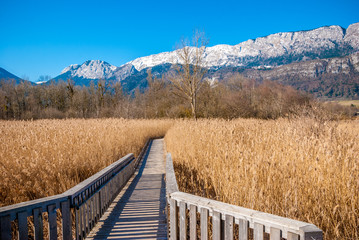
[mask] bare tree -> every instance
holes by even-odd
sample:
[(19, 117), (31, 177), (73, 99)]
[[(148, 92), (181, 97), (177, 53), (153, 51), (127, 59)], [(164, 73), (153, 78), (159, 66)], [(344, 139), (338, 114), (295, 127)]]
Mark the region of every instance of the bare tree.
[(177, 95), (182, 96), (190, 102), (192, 116), (195, 120), (197, 117), (197, 99), (198, 93), (202, 85), (203, 79), (206, 72), (204, 65), (203, 57), (206, 45), (209, 43), (203, 32), (196, 30), (194, 33), (192, 41), (184, 40), (181, 43), (176, 52), (178, 59), (178, 63), (175, 67), (175, 74), (170, 75), (169, 79), (176, 90)]

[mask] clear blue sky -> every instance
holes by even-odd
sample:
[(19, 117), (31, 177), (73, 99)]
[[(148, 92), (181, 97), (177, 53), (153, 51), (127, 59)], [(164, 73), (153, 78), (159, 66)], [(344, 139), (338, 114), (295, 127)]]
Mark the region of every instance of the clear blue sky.
[(139, 1), (101, 0), (93, 1), (63, 0), (59, 1), (53, 0), (40, 1), (34, 0), (0, 0), (0, 66), (20, 77), (26, 77), (32, 81), (36, 81), (40, 75), (49, 75), (54, 78), (66, 67), (71, 64), (80, 64), (87, 60), (104, 60), (114, 65), (119, 66), (138, 57), (173, 50), (175, 45), (183, 37), (190, 37), (194, 29), (200, 29), (205, 31), (210, 40), (210, 46), (221, 44), (229, 44), (234, 45), (246, 40), (280, 32), (312, 29), (326, 25), (339, 25), (345, 28), (352, 23), (359, 22), (359, 0), (339, 0), (263, 1), (198, 1), (192, 0), (170, 1)]

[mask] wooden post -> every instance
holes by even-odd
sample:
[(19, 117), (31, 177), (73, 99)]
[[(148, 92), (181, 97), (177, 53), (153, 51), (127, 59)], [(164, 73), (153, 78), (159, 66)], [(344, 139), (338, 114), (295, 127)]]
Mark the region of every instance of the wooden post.
[(221, 213), (216, 211), (213, 211), (212, 221), (213, 229), (213, 240), (220, 240), (221, 238)]
[(185, 202), (180, 202), (179, 206), (180, 224), (180, 230), (179, 232), (180, 236), (180, 240), (186, 240), (187, 238), (187, 223), (186, 210), (186, 206)]
[(299, 235), (291, 232), (287, 232), (287, 240), (299, 240)]
[(208, 240), (208, 211), (209, 213), (208, 209), (202, 208), (201, 209), (200, 213), (201, 217), (201, 223), (200, 221), (201, 229), (201, 240)]
[(281, 240), (281, 233), (280, 229), (279, 229), (272, 227), (270, 229), (270, 240)]
[(190, 205), (190, 239), (193, 240), (197, 240), (197, 207), (194, 205)]
[(61, 203), (62, 222), (62, 229), (63, 239), (65, 240), (69, 239), (68, 240), (72, 239), (72, 228), (71, 213), (70, 204), (70, 200)]
[(248, 240), (248, 221), (243, 219), (239, 219), (239, 233), (238, 231), (239, 236), (239, 240)]
[(263, 225), (258, 223), (254, 223), (254, 240), (263, 240), (264, 238), (264, 227)]
[(52, 240), (57, 240), (57, 219), (56, 208), (56, 204), (51, 204), (53, 205), (49, 205), (47, 209), (48, 213), (48, 217), (49, 231), (49, 239)]
[(171, 240), (177, 240), (177, 228), (178, 224), (177, 223), (178, 215), (176, 201), (174, 199), (170, 199), (170, 236)]
[(17, 214), (18, 222), (18, 239), (21, 240), (27, 240), (28, 238), (28, 233), (27, 216), (27, 212), (25, 211)]
[(43, 223), (42, 208), (37, 208), (33, 210), (33, 214), (34, 230), (34, 234), (35, 240), (42, 240), (43, 238)]
[(0, 236), (1, 240), (10, 240), (12, 239), (11, 226), (11, 222), (10, 215), (6, 215), (8, 216), (4, 216), (0, 217)]
[(233, 216), (229, 215), (225, 215), (225, 239), (228, 240), (233, 240), (233, 230), (234, 220)]

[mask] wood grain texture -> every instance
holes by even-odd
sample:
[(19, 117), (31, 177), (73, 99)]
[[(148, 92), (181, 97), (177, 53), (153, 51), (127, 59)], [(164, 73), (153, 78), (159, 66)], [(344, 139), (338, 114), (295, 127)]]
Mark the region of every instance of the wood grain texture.
[(239, 235), (239, 240), (248, 240), (248, 225), (249, 225), (247, 220), (241, 219), (239, 219), (238, 224), (239, 228), (238, 237)]
[(225, 215), (225, 239), (228, 240), (232, 240), (233, 238), (234, 219), (233, 216), (229, 215)]
[(213, 232), (213, 240), (220, 240), (221, 238), (221, 216), (220, 212), (214, 211), (213, 214), (212, 218)]
[(190, 237), (191, 240), (197, 240), (197, 207), (194, 205), (190, 205)]
[(281, 240), (281, 233), (280, 229), (272, 227), (270, 229), (270, 240)]
[(208, 209), (202, 208), (200, 211), (201, 216), (200, 217), (200, 222), (201, 240), (208, 240)]

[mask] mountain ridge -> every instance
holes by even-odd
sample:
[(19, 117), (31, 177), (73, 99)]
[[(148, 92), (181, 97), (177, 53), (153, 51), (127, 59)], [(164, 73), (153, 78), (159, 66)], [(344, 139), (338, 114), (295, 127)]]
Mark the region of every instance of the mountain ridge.
[[(349, 25), (346, 29), (337, 25), (325, 26), (310, 30), (306, 30), (274, 33), (266, 36), (248, 40), (235, 45), (221, 44), (205, 48), (203, 56), (204, 66), (209, 70), (206, 76), (209, 79), (217, 78), (222, 79), (228, 76), (228, 72), (234, 71), (240, 73), (246, 72), (247, 76), (259, 80), (266, 78), (271, 79), (278, 79), (267, 74), (263, 74), (263, 71), (268, 71), (280, 74), (277, 76), (284, 76), (280, 71), (281, 67), (288, 66), (287, 71), (298, 77), (299, 82), (304, 78), (315, 79), (313, 71), (317, 71), (305, 62), (351, 56), (359, 51), (359, 22)], [(174, 50), (137, 58), (120, 66), (115, 66), (100, 60), (89, 60), (81, 64), (73, 64), (65, 68), (60, 75), (52, 79), (51, 82), (56, 82), (62, 80), (72, 79), (76, 85), (88, 85), (92, 82), (96, 83), (100, 80), (120, 82), (126, 91), (132, 92), (136, 87), (145, 88), (146, 84), (147, 71), (151, 70), (155, 76), (160, 77), (173, 70), (172, 66), (175, 64), (181, 64), (176, 52), (180, 50)], [(345, 62), (338, 72), (329, 72), (326, 68), (322, 74), (343, 74), (348, 77), (353, 78), (353, 74), (343, 71), (347, 68), (353, 68), (355, 72), (359, 72), (350, 62)], [(300, 75), (291, 70), (295, 69), (295, 62), (304, 67)], [(299, 86), (291, 82), (290, 85)], [(303, 70), (306, 65), (308, 70)]]

